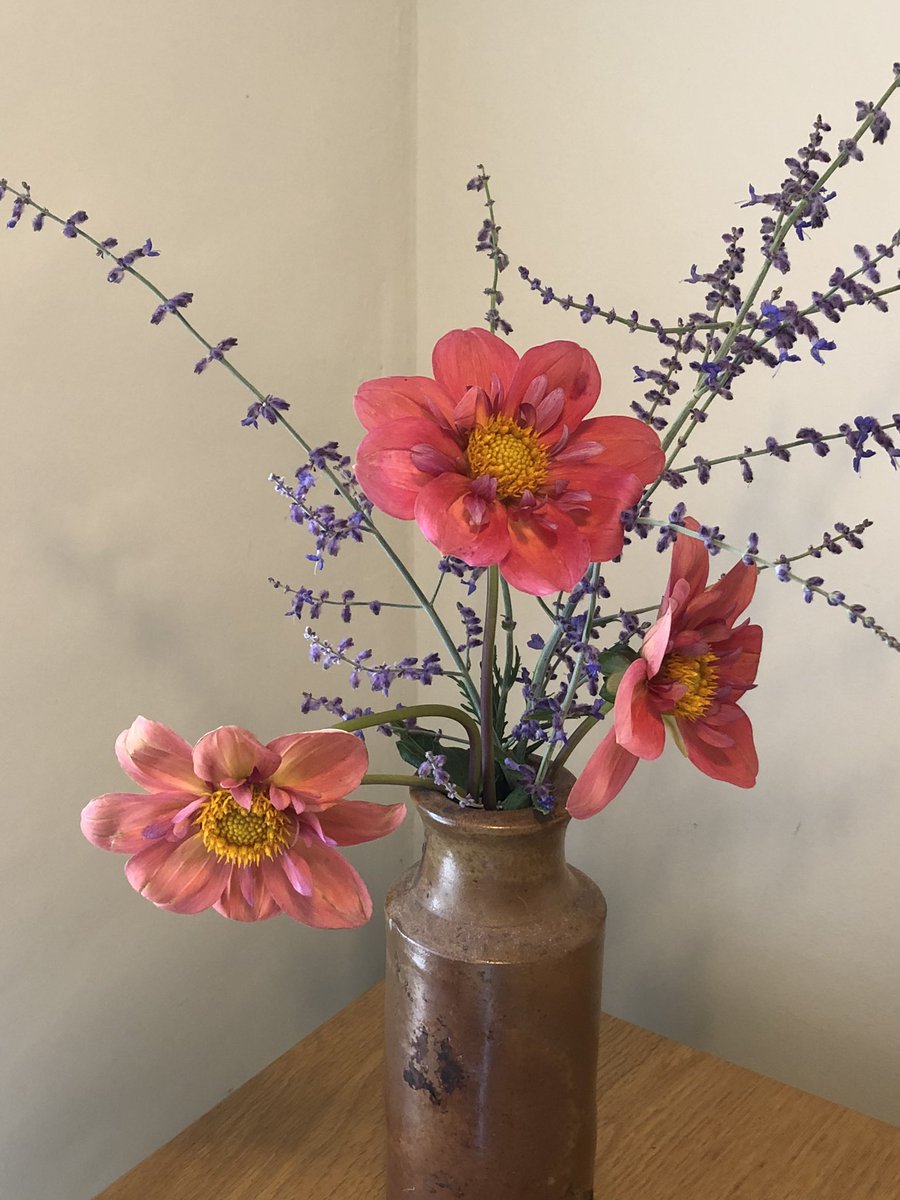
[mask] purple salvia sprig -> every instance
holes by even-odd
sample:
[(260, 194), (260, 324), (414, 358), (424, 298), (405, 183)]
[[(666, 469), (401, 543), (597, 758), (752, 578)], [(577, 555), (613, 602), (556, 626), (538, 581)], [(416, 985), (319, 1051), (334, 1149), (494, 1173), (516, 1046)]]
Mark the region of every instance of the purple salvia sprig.
[(154, 311), (150, 318), (150, 324), (159, 325), (167, 315), (188, 306), (193, 300), (193, 292), (180, 292), (164, 300)]
[(477, 173), (467, 184), (467, 190), (484, 193), (488, 216), (484, 219), (476, 239), (476, 252), (485, 253), (493, 265), (493, 273), (491, 285), (484, 290), (489, 306), (484, 318), (492, 334), (499, 331), (508, 336), (513, 332), (513, 326), (500, 315), (500, 308), (504, 299), (503, 293), (498, 289), (499, 275), (509, 266), (509, 258), (501, 248), (499, 242), (500, 227), (496, 222), (493, 198), (488, 185), (490, 177), (485, 171), (483, 164), (478, 164)]
[(325, 607), (339, 607), (341, 620), (345, 623), (351, 622), (354, 609), (364, 608), (377, 617), (386, 608), (396, 608), (418, 611), (417, 605), (377, 600), (358, 600), (353, 589), (344, 589), (339, 598), (332, 598), (329, 590), (323, 589), (317, 593), (308, 587), (295, 588), (270, 576), (268, 582), (274, 587), (292, 597), (291, 607), (284, 615), (299, 618), (308, 615), (310, 619), (318, 619)]
[[(861, 460), (872, 456), (876, 452), (862, 449), (869, 437), (887, 453), (893, 466), (900, 455), (887, 431), (888, 424), (900, 432), (900, 413), (894, 413), (889, 420), (882, 421), (870, 416), (861, 416), (854, 419), (853, 425), (843, 422), (837, 431), (824, 434), (811, 426), (798, 429), (794, 440), (782, 441), (772, 436), (767, 437), (763, 448), (757, 450), (746, 445), (742, 453), (722, 456), (704, 461), (709, 470), (724, 463), (737, 462), (746, 483), (753, 483), (754, 475), (747, 459), (765, 455), (787, 462), (791, 460), (791, 451), (800, 446), (809, 445), (817, 456), (824, 457), (830, 453), (829, 442), (842, 439), (854, 453), (854, 469), (859, 471)], [(684, 485), (687, 473), (701, 470), (696, 461), (691, 464), (679, 464), (676, 469), (666, 472), (666, 481), (676, 488)]]
[[(633, 310), (628, 317), (618, 314), (615, 308), (604, 308), (596, 304), (594, 295), (590, 292), (583, 301), (576, 301), (571, 294), (563, 296), (556, 293), (553, 287), (542, 283), (541, 279), (533, 276), (528, 266), (520, 265), (518, 269), (519, 277), (528, 284), (530, 290), (540, 296), (543, 304), (557, 303), (564, 311), (573, 310), (578, 313), (583, 324), (588, 324), (595, 316), (601, 318), (608, 324), (618, 324), (626, 326), (630, 332), (640, 331), (654, 334), (661, 342), (672, 336), (678, 338), (689, 328), (684, 324), (666, 327), (654, 317), (647, 323), (642, 323), (637, 310)], [(701, 323), (697, 328), (703, 329), (717, 327), (724, 330), (729, 328), (729, 322), (711, 323), (701, 314)]]
[(426, 751), (424, 760), (417, 769), (416, 774), (423, 779), (430, 778), (451, 799), (463, 807), (480, 807), (474, 799), (467, 794), (460, 793), (446, 769), (446, 755), (436, 753), (431, 751)]
[[(12, 229), (16, 228), (23, 214), (26, 205), (30, 203), (30, 187), (24, 180), (22, 183), (23, 193), (14, 192), (14, 198), (10, 217), (6, 223), (7, 228)], [(7, 188), (6, 180), (0, 181), (0, 199), (5, 195)]]
[[(854, 548), (862, 548), (860, 533), (871, 527), (872, 522), (867, 519), (852, 528), (843, 523), (836, 524), (837, 538), (825, 533), (821, 544), (791, 556), (780, 554), (773, 560), (763, 558), (758, 552), (758, 534), (752, 533), (748, 536), (746, 549), (741, 550), (727, 542), (724, 535), (716, 528), (703, 527), (696, 533), (674, 523), (676, 536), (691, 537), (704, 542), (711, 553), (727, 550), (746, 563), (756, 565), (760, 572), (771, 569), (779, 582), (800, 584), (805, 602), (809, 603), (816, 594), (822, 595), (831, 607), (839, 607), (847, 611), (851, 623), (860, 623), (892, 649), (900, 650), (900, 640), (890, 634), (867, 613), (864, 605), (848, 603), (843, 592), (827, 589), (822, 578), (818, 576), (804, 577), (791, 570), (791, 564), (808, 557), (821, 557), (821, 550), (828, 550), (832, 553), (840, 553), (837, 543), (842, 541)], [(649, 518), (648, 524), (665, 529), (666, 524)]]
[(463, 626), (464, 636), (463, 642), (456, 647), (460, 653), (465, 653), (465, 662), (467, 669), (471, 662), (471, 651), (483, 645), (483, 627), (481, 618), (477, 612), (472, 608), (457, 602), (456, 607)]
[(88, 214), (83, 210), (78, 210), (67, 219), (63, 226), (62, 232), (65, 237), (72, 239), (77, 238), (77, 227), (88, 220)]
[[(158, 257), (160, 252), (153, 248), (152, 240), (148, 237), (142, 245), (133, 249), (118, 257), (114, 256), (116, 264), (107, 275), (107, 282), (115, 284), (121, 283), (127, 272), (138, 274), (132, 270), (134, 263), (140, 259)], [(109, 252), (118, 244), (116, 238), (109, 238), (98, 244), (97, 254), (102, 255), (104, 251)]]
[[(862, 460), (874, 456), (876, 451), (864, 447), (869, 438), (886, 451), (893, 468), (897, 470), (897, 459), (900, 455), (900, 450), (895, 447), (892, 439), (873, 416), (859, 416), (854, 419), (854, 427), (844, 424), (840, 425), (840, 433), (844, 435), (846, 442), (854, 452), (853, 469), (859, 474)], [(899, 429), (900, 425), (895, 419), (895, 423)]]
[(520, 780), (519, 784), (529, 797), (533, 807), (543, 814), (548, 814), (552, 811), (555, 801), (555, 790), (552, 785), (545, 780), (538, 780), (538, 774), (534, 767), (527, 763), (519, 763), (507, 757), (503, 762), (508, 772)]
[[(328, 712), (342, 721), (346, 722), (361, 717), (373, 715), (375, 710), (370, 707), (360, 707), (346, 708), (341, 697), (316, 696), (309, 692), (302, 692), (300, 710), (304, 715), (321, 710)], [(377, 731), (388, 738), (393, 737), (403, 728), (411, 729), (417, 727), (414, 717), (405, 721), (376, 726)], [(355, 730), (353, 735), (365, 741), (365, 730)]]
[(477, 589), (477, 585), (486, 568), (482, 567), (471, 567), (462, 560), (452, 556), (443, 556), (438, 563), (438, 569), (442, 577), (449, 576), (455, 577), (466, 587), (467, 595), (472, 595)]
[[(431, 622), (457, 669), (456, 680), (471, 705), (478, 706), (478, 692), (465, 670), (453, 639), (436, 610), (408, 570), (391, 543), (371, 519), (372, 505), (357, 491), (349, 489), (339, 472), (326, 460), (320, 468), (333, 484), (337, 493), (356, 511), (347, 523), (350, 536), (358, 541), (363, 527), (376, 540), (421, 606)], [(219, 363), (264, 406), (268, 396), (253, 384), (223, 355)], [(99, 241), (83, 229), (75, 226), (76, 240), (80, 238), (91, 244), (100, 256), (112, 259), (121, 267), (113, 252), (114, 240)], [(70, 223), (33, 200), (26, 186), (26, 190), (8, 189), (25, 205), (31, 205), (47, 219), (63, 227)], [(187, 319), (182, 308), (176, 305), (173, 315), (202, 346), (208, 354), (215, 345), (207, 340)], [(157, 297), (163, 307), (172, 300), (131, 264), (123, 267)], [(314, 450), (299, 431), (278, 412), (278, 420), (308, 455)], [(144, 247), (144, 256), (152, 256), (149, 240)], [(313, 559), (318, 566), (323, 561), (321, 554)], [(4, 180), (0, 194), (4, 194), (7, 188)]]
[[(222, 361), (225, 353), (238, 345), (238, 338), (230, 337), (221, 341), (211, 348), (206, 356), (196, 363), (194, 369), (195, 374), (202, 374), (213, 361)], [(270, 417), (262, 411), (262, 404), (260, 404), (257, 415), (263, 415), (272, 423), (277, 422), (277, 416)], [(279, 398), (267, 396), (264, 403), (270, 403)], [(286, 407), (281, 411), (286, 411), (290, 406), (284, 401), (279, 402)], [(248, 423), (245, 418), (242, 424)], [(248, 418), (250, 415), (250, 409), (248, 409)]]
[[(245, 416), (241, 422), (242, 426), (259, 429), (258, 420), (262, 418), (274, 426), (279, 420), (278, 413), (290, 410), (290, 403), (274, 395), (268, 395), (263, 399), (252, 402), (248, 408)], [(222, 353), (217, 354), (213, 348), (207, 361), (196, 364), (195, 372), (200, 373), (209, 362), (222, 360)], [(236, 345), (236, 339), (225, 339), (232, 342)]]
[(338, 517), (333, 505), (327, 504), (312, 507), (305, 503), (306, 490), (302, 486), (292, 489), (281, 476), (270, 475), (270, 481), (275, 485), (275, 490), (291, 501), (290, 515), (294, 522), (306, 528), (315, 538), (315, 553), (304, 556), (319, 570), (324, 568), (325, 556), (336, 557), (347, 540), (357, 543), (362, 542), (367, 528), (365, 514), (354, 510), (349, 517)]
[[(295, 474), (296, 483), (292, 488), (281, 476), (273, 475), (269, 477), (276, 491), (291, 502), (290, 516), (293, 521), (305, 527), (316, 539), (315, 553), (306, 556), (319, 570), (324, 567), (325, 556), (335, 557), (346, 541), (361, 542), (365, 533), (370, 531), (369, 516), (372, 510), (371, 504), (362, 492), (352, 470), (350, 458), (341, 452), (336, 442), (329, 442), (323, 446), (311, 448), (309, 460), (298, 468)], [(313, 505), (308, 499), (310, 491), (316, 486), (318, 475), (326, 470), (331, 483), (337, 482), (353, 506), (350, 516), (339, 516), (333, 504)]]
[(416, 682), (426, 686), (431, 684), (434, 678), (444, 674), (437, 652), (427, 655), (420, 661), (416, 656), (405, 656), (393, 664), (384, 663), (372, 665), (373, 651), (366, 648), (351, 655), (349, 651), (355, 647), (352, 637), (343, 638), (336, 646), (322, 638), (310, 627), (305, 627), (304, 636), (309, 644), (309, 659), (326, 670), (341, 663), (351, 666), (349, 681), (352, 688), (358, 688), (363, 677), (367, 677), (372, 691), (388, 697), (391, 686), (398, 681)]
[[(603, 702), (597, 699), (602, 682), (597, 648), (591, 644), (604, 620), (599, 617), (597, 599), (608, 599), (611, 594), (595, 563), (570, 593), (565, 608), (558, 604), (551, 635), (547, 641), (534, 633), (527, 644), (540, 652), (533, 677), (522, 667), (518, 681), (522, 686), (524, 709), (521, 719), (511, 732), (513, 742), (566, 743), (565, 722), (572, 719), (596, 715)], [(578, 693), (585, 685), (591, 698), (589, 702), (578, 701)], [(578, 604), (587, 599), (586, 612), (576, 612)], [(542, 763), (541, 776), (546, 769)]]

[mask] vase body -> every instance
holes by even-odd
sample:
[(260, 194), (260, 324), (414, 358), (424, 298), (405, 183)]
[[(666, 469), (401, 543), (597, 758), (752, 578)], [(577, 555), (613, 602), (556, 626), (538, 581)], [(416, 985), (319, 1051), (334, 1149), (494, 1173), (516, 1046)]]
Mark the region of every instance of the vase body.
[(568, 818), (563, 808), (546, 818), (531, 810), (495, 812), (460, 807), (436, 792), (412, 791), (426, 834), (421, 862), (401, 879), (387, 896), (386, 1040), (387, 1200), (436, 1196), (444, 1200), (592, 1200), (596, 1127), (596, 1074), (605, 902), (599, 887), (565, 862), (564, 841)]

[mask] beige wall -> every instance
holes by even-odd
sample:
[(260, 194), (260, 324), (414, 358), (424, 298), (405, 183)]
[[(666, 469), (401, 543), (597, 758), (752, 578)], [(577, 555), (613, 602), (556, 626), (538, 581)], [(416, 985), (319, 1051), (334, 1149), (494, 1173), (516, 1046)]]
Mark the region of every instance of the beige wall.
[[(514, 276), (522, 262), (562, 293), (594, 291), (599, 303), (669, 319), (702, 305), (702, 296), (682, 283), (693, 261), (707, 269), (718, 261), (721, 231), (747, 221), (751, 252), (758, 244), (753, 211), (739, 209), (750, 182), (767, 191), (784, 177), (783, 159), (803, 143), (815, 113), (822, 111), (840, 138), (852, 129), (855, 99), (873, 99), (887, 87), (900, 42), (900, 14), (895, 3), (821, 4), (814, 13), (800, 5), (551, 3), (428, 3), (419, 4), (418, 277), (420, 359), (442, 331), (480, 319), (488, 265), (469, 252), (483, 212), (463, 188), (479, 159), (489, 165), (511, 269), (503, 279), (518, 348), (559, 337), (581, 339), (597, 356), (604, 378), (602, 411), (623, 411), (639, 395), (630, 365), (655, 365), (657, 343), (541, 305)], [(821, 602), (807, 609), (797, 592), (764, 578), (752, 611), (767, 630), (758, 690), (748, 698), (762, 763), (758, 787), (748, 794), (706, 780), (671, 750), (641, 769), (610, 809), (570, 835), (574, 858), (608, 893), (610, 916), (605, 1002), (612, 1012), (886, 1119), (900, 1121), (900, 928), (898, 924), (900, 811), (896, 742), (900, 659)], [(737, 538), (758, 529), (764, 551), (796, 553), (837, 521), (881, 517), (864, 550), (812, 565), (897, 635), (898, 478), (881, 457), (855, 478), (845, 449), (823, 461), (799, 452), (791, 465), (758, 460), (756, 484), (746, 490), (736, 471), (719, 468), (707, 488), (664, 494), (663, 513), (684, 497), (695, 513)], [(840, 347), (823, 368), (808, 360), (776, 375), (756, 367), (704, 429), (706, 454), (727, 454), (812, 423), (825, 432), (860, 413), (897, 412), (900, 305), (888, 315), (856, 311), (832, 332)], [(900, 109), (890, 138), (838, 176), (834, 217), (805, 252), (797, 246), (785, 293), (808, 298), (859, 240), (872, 247), (898, 228)], [(608, 572), (620, 603), (653, 603), (662, 591), (667, 564), (648, 545)]]
[[(268, 738), (316, 723), (297, 714), (300, 690), (340, 691), (336, 678), (308, 665), (302, 629), (280, 616), (287, 606), (266, 578), (303, 582), (308, 544), (266, 482), (269, 471), (291, 473), (301, 456), (278, 430), (240, 428), (249, 397), (221, 371), (192, 375), (199, 349), (173, 322), (149, 326), (154, 299), (130, 282), (111, 287), (88, 247), (25, 227), (0, 231), (4, 427), (2, 461), (2, 739), (8, 834), (2, 838), (3, 972), (0, 981), (0, 1194), (6, 1200), (85, 1200), (369, 985), (382, 972), (381, 924), (350, 933), (312, 931), (285, 919), (247, 928), (207, 914), (193, 920), (157, 912), (126, 886), (122, 858), (90, 848), (77, 831), (80, 808), (95, 793), (132, 787), (113, 759), (114, 736), (141, 711), (194, 738), (221, 722), (239, 722)], [(127, 249), (151, 235), (162, 254), (148, 270), (166, 291), (194, 290), (193, 320), (214, 339), (239, 336), (234, 362), (263, 387), (293, 401), (295, 415), (315, 440), (358, 437), (349, 402), (358, 379), (413, 365), (412, 161), (414, 12), (408, 2), (147, 4), (100, 0), (79, 15), (66, 5), (7, 6), (3, 18), (4, 127), (0, 173), (27, 178), (40, 198), (67, 214), (84, 206), (96, 236), (117, 235)], [(413, 849), (412, 827), (383, 844), (350, 852), (370, 883), (376, 904)], [(328, 571), (323, 582), (384, 594), (394, 583), (381, 563), (356, 560)], [(398, 657), (408, 645), (385, 617), (384, 653)]]
[[(554, 283), (667, 317), (697, 302), (678, 280), (714, 257), (749, 182), (770, 183), (820, 107), (843, 130), (857, 97), (875, 96), (896, 57), (900, 20), (892, 3), (858, 5), (851, 29), (841, 4), (767, 15), (755, 6), (403, 2), (155, 4), (99, 0), (81, 22), (59, 3), (4, 14), (5, 123), (0, 172), (28, 177), (37, 195), (67, 213), (85, 206), (94, 231), (136, 246), (149, 234), (163, 253), (150, 270), (166, 291), (194, 290), (193, 318), (212, 337), (239, 336), (236, 364), (266, 389), (288, 397), (313, 438), (357, 436), (346, 402), (359, 378), (424, 366), (436, 335), (480, 319), (487, 265), (470, 252), (481, 209), (462, 187), (481, 157), (492, 171), (509, 252)], [(328, 935), (279, 921), (255, 928), (157, 913), (128, 890), (118, 860), (84, 844), (76, 815), (91, 795), (128, 786), (111, 755), (115, 734), (141, 711), (194, 738), (220, 722), (242, 722), (266, 738), (298, 728), (297, 693), (340, 688), (305, 663), (305, 646), (265, 577), (299, 581), (306, 544), (265, 482), (269, 471), (291, 472), (298, 458), (278, 431), (240, 429), (247, 398), (221, 371), (194, 378), (195, 348), (172, 323), (150, 327), (151, 298), (129, 283), (111, 288), (85, 247), (27, 229), (0, 233), (4, 359), (2, 740), (13, 833), (4, 838), (0, 1194), (13, 1200), (85, 1199), (368, 985), (381, 971), (380, 928)], [(898, 845), (900, 808), (893, 751), (898, 661), (870, 636), (766, 579), (754, 608), (768, 639), (759, 690), (749, 699), (763, 763), (758, 790), (740, 794), (702, 779), (673, 753), (644, 768), (608, 813), (573, 832), (573, 857), (606, 887), (611, 910), (606, 999), (611, 1010), (843, 1102), (897, 1121)], [(708, 433), (717, 448), (896, 408), (897, 317), (865, 312), (842, 324), (829, 366), (757, 373)], [(836, 520), (874, 516), (896, 503), (896, 482), (882, 459), (857, 480), (841, 456), (761, 465), (751, 492), (723, 471), (693, 501), (736, 537), (755, 526), (768, 548), (793, 552)], [(898, 132), (840, 179), (841, 207), (787, 282), (808, 292), (859, 238), (873, 245), (895, 227)], [(519, 348), (560, 335), (583, 339), (602, 363), (605, 410), (624, 411), (632, 395), (630, 364), (652, 360), (655, 346), (538, 306), (510, 272), (505, 288)], [(896, 631), (900, 613), (891, 577), (899, 540), (886, 521), (864, 553), (823, 563), (830, 579)], [(388, 843), (354, 852), (378, 899), (417, 841), (412, 825)], [(621, 601), (644, 603), (660, 593), (665, 564), (649, 550), (634, 554)], [(377, 560), (354, 565), (352, 582), (387, 596), (393, 582)], [(400, 622), (381, 626), (385, 656), (409, 646)], [(340, 563), (324, 582), (348, 579)]]

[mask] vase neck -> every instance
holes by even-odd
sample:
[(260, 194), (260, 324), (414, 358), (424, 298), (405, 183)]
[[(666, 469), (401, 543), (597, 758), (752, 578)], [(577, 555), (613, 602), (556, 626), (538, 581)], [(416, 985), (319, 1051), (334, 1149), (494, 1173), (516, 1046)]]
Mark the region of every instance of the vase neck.
[(560, 808), (550, 817), (542, 817), (533, 810), (491, 812), (461, 808), (441, 795), (419, 791), (413, 793), (424, 828), (425, 842), (415, 888), (421, 903), (437, 915), (464, 922), (468, 913), (476, 914), (482, 923), (487, 913), (492, 924), (529, 923), (540, 918), (542, 912), (559, 906), (566, 892), (569, 879), (564, 842), (569, 816)]

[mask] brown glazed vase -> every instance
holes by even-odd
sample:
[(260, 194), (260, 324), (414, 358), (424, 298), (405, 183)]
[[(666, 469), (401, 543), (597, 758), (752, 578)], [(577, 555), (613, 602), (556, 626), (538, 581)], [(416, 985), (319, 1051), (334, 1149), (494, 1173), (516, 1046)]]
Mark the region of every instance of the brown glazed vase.
[(460, 807), (435, 791), (411, 790), (425, 829), (422, 861), (399, 880), (387, 897), (386, 1040), (387, 1200), (592, 1200), (596, 1129), (596, 1074), (605, 901), (599, 887), (565, 861), (564, 840), (568, 819), (563, 786), (557, 811), (545, 818), (530, 810), (495, 812)]

